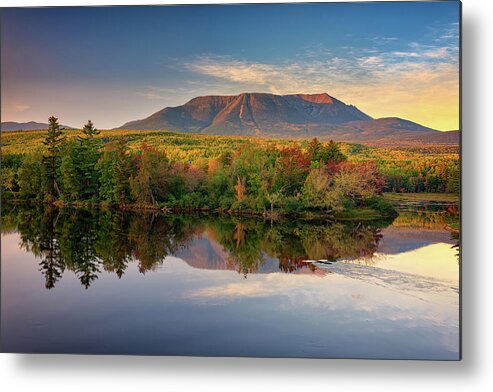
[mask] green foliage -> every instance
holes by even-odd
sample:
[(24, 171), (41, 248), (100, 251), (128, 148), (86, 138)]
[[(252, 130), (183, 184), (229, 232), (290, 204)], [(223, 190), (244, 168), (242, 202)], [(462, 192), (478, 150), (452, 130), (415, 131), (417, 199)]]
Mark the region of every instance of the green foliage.
[(57, 180), (61, 154), (61, 150), (65, 140), (63, 133), (56, 117), (52, 116), (48, 119), (49, 127), (43, 143), (46, 147), (46, 150), (43, 156), (43, 178), (42, 185), (45, 197), (45, 199), (49, 201), (53, 200), (60, 195), (60, 191)]
[(99, 195), (101, 200), (108, 203), (121, 204), (130, 201), (130, 187), (129, 180), (131, 173), (131, 159), (125, 142), (123, 139), (117, 142), (111, 142), (106, 145), (96, 167), (99, 173), (99, 184), (100, 182)]
[(458, 164), (453, 165), (449, 166), (447, 174), (447, 192), (458, 194), (460, 193), (460, 168)]
[(313, 162), (319, 163), (319, 162), (327, 164), (330, 161), (336, 162), (340, 162), (346, 160), (347, 158), (340, 150), (338, 144), (331, 140), (329, 142), (324, 144), (319, 142), (317, 138), (314, 138), (309, 144), (307, 150), (308, 155), (309, 159)]
[(100, 141), (93, 137), (100, 133), (93, 126), (90, 120), (84, 127), (83, 132), (84, 137), (80, 136), (65, 143), (60, 166), (60, 174), (62, 185), (62, 192), (64, 199), (69, 201), (86, 200), (96, 200), (98, 195), (98, 188), (99, 174), (96, 168), (96, 165), (100, 157)]
[(83, 133), (85, 137), (79, 139), (80, 146), (79, 151), (79, 164), (78, 168), (82, 185), (82, 189), (81, 198), (86, 199), (97, 198), (98, 190), (98, 179), (99, 175), (97, 170), (96, 165), (101, 155), (100, 151), (101, 147), (101, 141), (94, 138), (95, 135), (99, 135), (100, 131), (96, 130), (90, 119), (83, 129)]
[(81, 179), (78, 170), (78, 161), (79, 157), (78, 152), (78, 141), (72, 141), (68, 142), (64, 149), (64, 153), (60, 164), (62, 193), (65, 199), (70, 200), (77, 200), (80, 198), (82, 191)]
[(2, 199), (9, 198), (10, 196), (15, 197), (15, 193), (17, 186), (17, 171), (13, 168), (2, 168), (1, 173)]
[[(101, 202), (107, 204), (137, 204), (162, 208), (169, 208), (233, 210), (268, 215), (312, 211), (335, 212), (363, 205), (365, 200), (384, 191), (409, 192), (423, 191), (444, 192), (457, 192), (460, 186), (459, 181), (460, 173), (457, 155), (449, 147), (411, 148), (376, 148), (354, 144), (313, 141), (301, 141), (181, 134), (162, 131), (142, 131), (108, 130), (100, 133), (89, 120), (81, 131), (69, 130), (62, 136), (55, 118), (48, 132), (32, 131), (5, 134), (2, 163), (14, 168), (14, 173), (5, 172), (3, 190), (13, 196), (17, 189), (19, 197), (80, 202)], [(44, 143), (40, 188), (33, 167), (37, 161), (29, 158), (39, 153), (33, 148)], [(28, 176), (33, 176), (32, 186), (27, 183)]]
[(387, 200), (394, 202), (419, 202), (417, 203), (433, 201), (434, 202), (444, 202), (457, 203), (459, 200), (459, 195), (451, 193), (385, 193), (384, 196)]
[(133, 158), (137, 162), (136, 166), (137, 172), (133, 175), (131, 175), (129, 181), (132, 198), (139, 204), (150, 204), (155, 205), (159, 202), (164, 200), (168, 190), (167, 187), (170, 166), (165, 154), (164, 154), (145, 144), (142, 144), (140, 152)]
[(1, 161), (1, 167), (4, 168), (11, 168), (15, 170), (16, 170), (21, 166), (24, 156), (24, 154), (3, 154), (2, 152)]
[(302, 191), (302, 198), (305, 205), (312, 208), (316, 208), (325, 209), (330, 208), (330, 199), (329, 195), (331, 182), (330, 176), (324, 168), (319, 167), (311, 169), (311, 170), (304, 183)]
[(91, 120), (87, 120), (89, 121), (83, 126), (82, 132), (85, 136), (85, 138), (79, 136), (78, 138), (83, 141), (85, 140), (94, 138), (94, 136), (99, 135), (100, 131), (95, 128), (94, 125)]
[(17, 172), (18, 176), (19, 193), (21, 198), (39, 200), (42, 196), (41, 190), (42, 186), (43, 156), (42, 151), (36, 152), (26, 156), (23, 161)]
[(305, 222), (301, 220), (281, 220), (266, 224), (261, 220), (239, 217), (203, 215), (173, 215), (156, 212), (124, 212), (114, 209), (56, 208), (48, 204), (32, 206), (2, 206), (2, 227), (2, 231), (15, 230), (20, 234), (20, 247), (33, 253), (39, 261), (39, 271), (44, 279), (46, 289), (56, 289), (60, 281), (69, 273), (74, 275), (82, 287), (89, 288), (103, 272), (114, 274), (120, 279), (130, 268), (135, 268), (142, 274), (166, 262), (168, 255), (173, 255), (184, 246), (194, 246), (193, 238), (201, 238), (204, 234), (224, 251), (224, 258), (214, 259), (214, 267), (232, 269), (245, 276), (259, 270), (267, 259), (278, 259), (280, 272), (289, 272), (314, 266), (303, 261), (309, 259), (324, 259), (333, 260), (341, 258), (369, 262), (376, 251), (381, 237), (379, 231), (380, 223), (333, 222)]
[(384, 198), (374, 195), (364, 201), (364, 205), (368, 206), (376, 210), (385, 215), (390, 216), (395, 216), (397, 215), (394, 207), (392, 203)]

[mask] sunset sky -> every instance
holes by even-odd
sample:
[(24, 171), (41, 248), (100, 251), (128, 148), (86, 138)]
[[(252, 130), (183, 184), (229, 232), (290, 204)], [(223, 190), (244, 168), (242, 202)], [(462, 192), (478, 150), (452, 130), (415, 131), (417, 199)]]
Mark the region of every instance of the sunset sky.
[(48, 115), (57, 115), (63, 124), (79, 127), (90, 118), (99, 129), (117, 127), (128, 121), (142, 118), (164, 107), (181, 105), (195, 96), (237, 94), (243, 92), (269, 92), (278, 94), (326, 92), (374, 117), (398, 116), (440, 130), (459, 129), (459, 2), (438, 2), (315, 4), (175, 6), (149, 7), (46, 8), (2, 9), (1, 21), (1, 121), (47, 121)]

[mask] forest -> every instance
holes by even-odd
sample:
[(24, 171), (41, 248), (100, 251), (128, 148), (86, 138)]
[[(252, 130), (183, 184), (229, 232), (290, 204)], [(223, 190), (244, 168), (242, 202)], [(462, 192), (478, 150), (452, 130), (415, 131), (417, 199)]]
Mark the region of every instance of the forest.
[(168, 210), (197, 210), (260, 214), (273, 216), (280, 214), (335, 214), (358, 208), (384, 215), (395, 214), (392, 205), (381, 197), (382, 192), (443, 192), (458, 193), (460, 172), (457, 151), (449, 146), (436, 146), (426, 150), (413, 151), (409, 149), (379, 149), (356, 144), (312, 141), (301, 141), (181, 134), (162, 131), (143, 132), (114, 130), (98, 131), (90, 120), (81, 131), (63, 130), (54, 116), (49, 118), (49, 131), (11, 132), (2, 134), (2, 197), (6, 199), (64, 204), (87, 204), (112, 205), (128, 208), (148, 208)]

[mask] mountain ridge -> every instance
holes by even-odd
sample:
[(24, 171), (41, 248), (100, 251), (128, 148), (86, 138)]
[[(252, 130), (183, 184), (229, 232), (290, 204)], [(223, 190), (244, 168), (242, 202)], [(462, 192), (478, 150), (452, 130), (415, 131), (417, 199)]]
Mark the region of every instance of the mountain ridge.
[[(18, 131), (37, 130), (48, 129), (49, 125), (46, 123), (41, 123), (33, 121), (26, 122), (4, 121), (6, 122), (1, 122), (0, 127), (1, 131)], [(76, 129), (65, 125), (61, 125), (62, 128), (67, 129)]]
[(459, 132), (441, 132), (414, 122), (396, 117), (373, 118), (353, 105), (349, 105), (326, 93), (312, 94), (295, 94), (279, 95), (268, 93), (242, 93), (237, 95), (210, 95), (195, 97), (182, 105), (164, 108), (145, 118), (128, 122), (115, 129), (148, 130), (162, 130), (218, 135), (271, 137), (286, 138), (305, 138), (316, 137), (341, 141), (349, 141), (382, 142), (391, 143), (393, 138), (397, 142), (415, 141), (427, 143), (429, 139), (436, 143), (454, 144), (459, 142)]
[(190, 100), (183, 105), (172, 107), (167, 107), (143, 119), (127, 122), (118, 129), (167, 129), (175, 131), (209, 133), (215, 134), (220, 133), (269, 133), (284, 128), (288, 132), (296, 132), (310, 125), (339, 124), (359, 120), (368, 120), (373, 119), (352, 105), (347, 105), (326, 93), (316, 94), (300, 94), (278, 95), (267, 93), (243, 93), (236, 95), (216, 96), (212, 95), (196, 97)]

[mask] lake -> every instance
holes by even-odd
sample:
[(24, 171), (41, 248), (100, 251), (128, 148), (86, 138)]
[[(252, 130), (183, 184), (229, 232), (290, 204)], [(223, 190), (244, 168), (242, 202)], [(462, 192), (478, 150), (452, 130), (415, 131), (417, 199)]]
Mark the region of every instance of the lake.
[(160, 213), (9, 205), (2, 206), (1, 293), (1, 349), (6, 352), (285, 357), (419, 359), (459, 360), (459, 274), (458, 239), (443, 227), (458, 220), (457, 206), (453, 204), (426, 203), (399, 205), (400, 215), (393, 221), (359, 221), (342, 222), (287, 220), (276, 221), (216, 215), (169, 215)]

